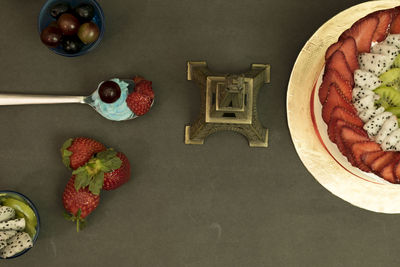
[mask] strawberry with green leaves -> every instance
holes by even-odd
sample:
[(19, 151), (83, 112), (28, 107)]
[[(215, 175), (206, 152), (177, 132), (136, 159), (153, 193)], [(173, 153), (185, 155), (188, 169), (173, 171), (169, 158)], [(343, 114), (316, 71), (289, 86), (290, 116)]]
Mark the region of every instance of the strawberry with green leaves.
[(75, 189), (78, 190), (82, 188), (88, 187), (89, 191), (96, 195), (100, 194), (101, 189), (110, 190), (117, 188), (128, 181), (130, 178), (130, 165), (128, 159), (123, 153), (117, 152), (111, 149), (100, 152), (83, 166), (73, 171), (73, 174), (76, 175), (75, 184)]
[(74, 222), (76, 222), (77, 227), (77, 231), (78, 231), (85, 226), (85, 219), (92, 211), (96, 209), (98, 205), (100, 200), (100, 196), (94, 194), (89, 191), (88, 187), (76, 190), (74, 185), (77, 177), (73, 175), (68, 182), (63, 194), (63, 205), (66, 211), (65, 218)]
[(66, 141), (63, 145), (61, 149), (61, 153), (63, 162), (65, 166), (74, 170), (84, 165), (91, 159), (93, 155), (99, 152), (106, 150), (106, 147), (102, 144), (94, 139), (82, 137), (78, 137), (73, 139), (71, 138)]
[(130, 179), (131, 170), (129, 161), (125, 154), (119, 152), (115, 155), (122, 161), (121, 166), (117, 169), (104, 173), (104, 181), (102, 189), (107, 190), (111, 190), (115, 189), (119, 187), (125, 183)]
[(128, 159), (123, 153), (117, 152), (112, 149), (106, 149), (104, 145), (92, 139), (79, 137), (81, 138), (70, 139), (65, 142), (61, 150), (64, 164), (73, 170), (73, 175), (68, 182), (63, 194), (63, 204), (66, 211), (66, 219), (76, 222), (77, 226), (77, 231), (85, 225), (85, 219), (99, 204), (101, 190), (113, 190), (125, 183), (130, 179), (130, 164)]

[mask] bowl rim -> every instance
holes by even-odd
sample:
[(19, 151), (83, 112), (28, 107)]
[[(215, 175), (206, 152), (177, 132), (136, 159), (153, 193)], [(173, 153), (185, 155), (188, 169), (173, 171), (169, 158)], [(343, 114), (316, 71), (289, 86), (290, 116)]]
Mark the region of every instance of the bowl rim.
[[(54, 48), (48, 47), (46, 46), (47, 48), (56, 54), (67, 57), (76, 57), (84, 55), (88, 53), (97, 47), (101, 41), (104, 35), (105, 31), (105, 18), (103, 10), (100, 5), (96, 0), (82, 0), (82, 2), (89, 2), (95, 6), (95, 10), (96, 10), (100, 11), (98, 13), (100, 20), (102, 24), (100, 28), (100, 34), (98, 38), (94, 43), (90, 44), (88, 48), (87, 49), (74, 54), (70, 54), (59, 51)], [(45, 12), (49, 6), (50, 5), (57, 1), (62, 2), (63, 2), (63, 0), (47, 0), (42, 7), (39, 13), (38, 18), (38, 19), (37, 29), (40, 37), (41, 33), (41, 28), (40, 26), (41, 22), (41, 18), (44, 16)], [(64, 0), (64, 3), (65, 2), (69, 2), (68, 0)]]
[[(19, 192), (11, 190), (0, 190), (0, 194), (14, 194), (19, 196), (22, 197), (33, 210), (37, 219), (36, 233), (32, 240), (32, 242), (34, 245), (38, 238), (40, 230), (40, 216), (38, 210), (32, 201), (25, 195)], [(0, 260), (7, 260), (11, 259), (16, 258), (24, 254), (32, 248), (32, 247), (24, 250), (11, 257), (7, 258), (0, 258)]]

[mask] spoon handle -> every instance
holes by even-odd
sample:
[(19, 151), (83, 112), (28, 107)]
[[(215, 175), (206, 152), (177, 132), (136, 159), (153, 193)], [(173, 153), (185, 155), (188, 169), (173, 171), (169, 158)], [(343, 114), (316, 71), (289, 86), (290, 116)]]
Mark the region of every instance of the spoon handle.
[(85, 96), (67, 96), (45, 95), (38, 95), (18, 94), (0, 94), (0, 106), (9, 105), (19, 105), (42, 104), (51, 104), (72, 103), (84, 103)]

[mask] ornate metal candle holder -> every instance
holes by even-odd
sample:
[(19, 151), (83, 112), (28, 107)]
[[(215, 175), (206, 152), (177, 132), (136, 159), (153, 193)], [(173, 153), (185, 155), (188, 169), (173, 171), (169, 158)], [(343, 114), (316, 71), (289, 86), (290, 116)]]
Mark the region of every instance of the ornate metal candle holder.
[(195, 81), (201, 87), (201, 110), (198, 119), (190, 126), (186, 126), (185, 131), (185, 144), (203, 144), (206, 137), (214, 132), (227, 130), (238, 132), (245, 136), (248, 140), (251, 147), (268, 147), (268, 130), (264, 128), (258, 120), (257, 111), (257, 98), (259, 90), (264, 84), (270, 82), (270, 65), (264, 64), (252, 64), (250, 70), (242, 74), (236, 75), (229, 74), (225, 75), (221, 75), (211, 72), (205, 62), (188, 62), (187, 79)]

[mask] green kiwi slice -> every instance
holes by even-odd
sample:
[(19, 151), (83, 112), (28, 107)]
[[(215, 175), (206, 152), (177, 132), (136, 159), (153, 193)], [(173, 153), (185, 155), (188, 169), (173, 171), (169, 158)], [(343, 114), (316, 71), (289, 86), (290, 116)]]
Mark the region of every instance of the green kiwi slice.
[(380, 87), (374, 90), (374, 92), (380, 96), (380, 99), (376, 102), (381, 105), (386, 109), (390, 107), (400, 107), (400, 91), (397, 90), (392, 87), (384, 86), (385, 87)]
[(379, 78), (382, 82), (382, 85), (380, 86), (386, 87), (384, 86), (391, 87), (392, 87), (398, 90), (400, 90), (400, 68), (395, 68), (391, 69), (379, 76)]
[(393, 67), (396, 68), (400, 68), (400, 55), (396, 56), (395, 61), (394, 59)]
[(390, 112), (397, 117), (400, 117), (400, 107), (389, 107), (386, 111)]

